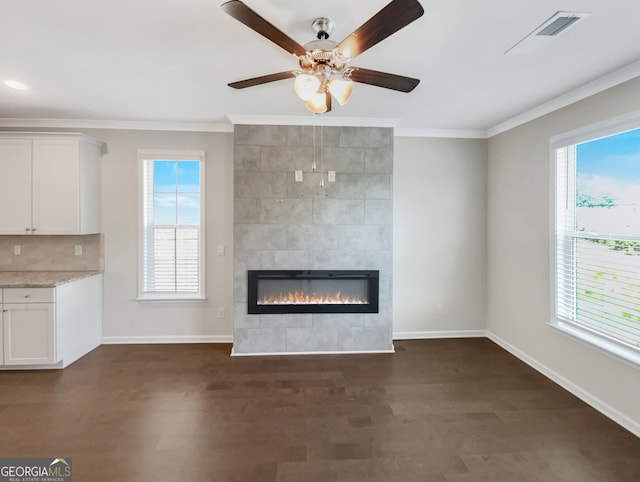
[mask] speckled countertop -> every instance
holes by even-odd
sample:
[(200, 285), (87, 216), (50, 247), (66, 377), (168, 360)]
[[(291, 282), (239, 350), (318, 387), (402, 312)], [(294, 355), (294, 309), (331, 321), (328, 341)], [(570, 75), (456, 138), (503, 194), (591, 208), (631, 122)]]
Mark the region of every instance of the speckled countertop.
[(100, 274), (100, 271), (0, 271), (0, 288), (30, 288), (53, 287), (79, 279)]

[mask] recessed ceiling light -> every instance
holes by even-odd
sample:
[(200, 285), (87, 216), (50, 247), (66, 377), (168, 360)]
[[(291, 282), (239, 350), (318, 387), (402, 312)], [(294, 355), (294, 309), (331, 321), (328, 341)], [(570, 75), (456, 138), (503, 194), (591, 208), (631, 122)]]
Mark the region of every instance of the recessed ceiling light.
[(3, 83), (8, 87), (18, 90), (26, 90), (30, 87), (26, 84), (18, 81), (12, 80), (4, 80)]

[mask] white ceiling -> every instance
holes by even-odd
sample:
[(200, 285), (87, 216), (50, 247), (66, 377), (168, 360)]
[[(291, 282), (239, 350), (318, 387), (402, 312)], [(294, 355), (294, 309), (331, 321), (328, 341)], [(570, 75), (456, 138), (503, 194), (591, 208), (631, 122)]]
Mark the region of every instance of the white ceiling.
[[(14, 91), (0, 84), (0, 125), (8, 119), (80, 119), (84, 120), (219, 124), (229, 123), (228, 116), (312, 116), (294, 94), (292, 79), (241, 90), (229, 89), (228, 82), (297, 68), (296, 59), (220, 10), (222, 0), (3, 0), (0, 16), (0, 80), (13, 79), (30, 84), (29, 91)], [(359, 84), (347, 106), (337, 106), (325, 117), (399, 119), (398, 127), (409, 129), (441, 129), (485, 131), (527, 111), (626, 66), (636, 67), (640, 58), (640, 0), (420, 0), (426, 15), (351, 61), (352, 65), (420, 78), (422, 83), (410, 94)], [(309, 24), (317, 16), (328, 16), (337, 23), (331, 40), (340, 41), (387, 4), (389, 0), (245, 0), (246, 4), (302, 44), (315, 38)], [(592, 13), (536, 51), (526, 54), (503, 53), (559, 10)]]

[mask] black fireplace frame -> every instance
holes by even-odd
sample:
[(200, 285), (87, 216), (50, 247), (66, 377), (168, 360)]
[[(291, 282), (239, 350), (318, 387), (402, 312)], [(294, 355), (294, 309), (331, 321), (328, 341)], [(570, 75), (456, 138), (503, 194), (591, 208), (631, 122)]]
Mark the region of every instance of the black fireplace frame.
[[(248, 314), (277, 314), (300, 313), (379, 313), (379, 270), (248, 270), (248, 291), (247, 295), (248, 307)], [(320, 279), (329, 280), (333, 279), (352, 280), (367, 280), (369, 304), (324, 304), (258, 305), (258, 283), (260, 279)]]

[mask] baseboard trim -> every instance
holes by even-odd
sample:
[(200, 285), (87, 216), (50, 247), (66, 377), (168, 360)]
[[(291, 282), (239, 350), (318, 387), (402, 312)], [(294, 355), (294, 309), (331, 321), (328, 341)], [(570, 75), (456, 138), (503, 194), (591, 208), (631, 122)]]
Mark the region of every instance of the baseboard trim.
[(135, 336), (113, 337), (102, 337), (102, 344), (169, 344), (192, 343), (232, 343), (234, 338), (230, 335), (222, 335), (218, 336), (211, 335), (207, 336)]
[(487, 337), (487, 330), (453, 330), (451, 331), (431, 331), (409, 332), (393, 332), (393, 340), (429, 339), (452, 338), (470, 338)]
[(278, 352), (256, 353), (237, 353), (233, 348), (230, 355), (233, 357), (270, 356), (292, 355), (294, 356), (313, 355), (350, 355), (373, 354), (391, 354), (395, 353), (395, 348), (393, 347), (389, 350), (344, 351), (326, 351), (304, 352)]
[(54, 370), (61, 369), (65, 368), (62, 361), (52, 365), (14, 365), (4, 366), (0, 367), (0, 372), (4, 371), (27, 370)]
[(640, 438), (640, 424), (636, 422), (601, 400), (557, 373), (548, 367), (520, 350), (503, 339), (491, 332), (487, 330), (487, 337), (492, 341), (556, 383), (580, 399), (629, 431)]

